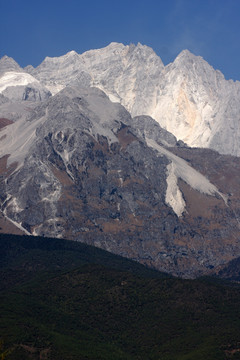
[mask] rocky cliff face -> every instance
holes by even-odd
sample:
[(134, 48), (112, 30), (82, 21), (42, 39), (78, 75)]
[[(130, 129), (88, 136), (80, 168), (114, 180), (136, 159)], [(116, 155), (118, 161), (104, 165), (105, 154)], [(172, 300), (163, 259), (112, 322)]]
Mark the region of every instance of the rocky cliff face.
[[(54, 236), (83, 241), (136, 260), (155, 268), (190, 278), (208, 272), (211, 268), (216, 267), (239, 255), (239, 226), (238, 217), (240, 213), (238, 189), (239, 159), (222, 155), (209, 150), (194, 150), (186, 147), (151, 118), (142, 116), (133, 119), (127, 110), (118, 103), (112, 103), (100, 89), (75, 86), (68, 86), (51, 98), (32, 107), (16, 121), (3, 127), (0, 134), (1, 208), (5, 219), (25, 232), (37, 235)], [(229, 168), (234, 169), (229, 182)]]
[(121, 103), (133, 116), (148, 115), (155, 119), (164, 128), (192, 147), (205, 147), (214, 149), (224, 154), (240, 155), (240, 137), (239, 126), (240, 82), (226, 81), (221, 71), (216, 71), (203, 59), (185, 50), (181, 52), (174, 62), (165, 67), (160, 59), (151, 48), (140, 44), (127, 46), (117, 43), (112, 43), (106, 48), (88, 51), (82, 54), (72, 51), (65, 55), (58, 58), (47, 58), (35, 69), (29, 69), (30, 73), (50, 90), (54, 94), (70, 84), (90, 85), (102, 89), (112, 101)]
[(240, 82), (226, 81), (223, 76), (219, 71), (215, 71), (211, 66), (200, 57), (197, 57), (187, 51), (183, 51), (172, 64), (168, 65), (164, 70), (163, 82), (161, 86), (163, 90), (158, 98), (156, 106), (151, 116), (158, 120), (162, 126), (166, 128), (176, 136), (192, 147), (206, 147), (211, 148), (223, 153), (239, 155), (239, 133), (238, 129), (239, 117), (239, 110)]
[(160, 126), (175, 135), (177, 139), (183, 141), (191, 147), (205, 147), (217, 150), (221, 153), (239, 156), (240, 152), (239, 110), (240, 98), (240, 82), (226, 81), (221, 71), (216, 71), (203, 59), (185, 50), (181, 52), (174, 62), (165, 67), (160, 59), (151, 48), (140, 44), (125, 46), (119, 43), (112, 43), (103, 49), (91, 50), (81, 54), (72, 51), (58, 58), (47, 58), (35, 69), (30, 66), (23, 69), (12, 59), (5, 56), (0, 61), (0, 92), (14, 100), (20, 100), (41, 101), (58, 92), (68, 85), (97, 87), (105, 92), (112, 101), (121, 103), (133, 116), (147, 115), (159, 122)]
[[(239, 155), (239, 83), (225, 80), (222, 74), (209, 66), (203, 59), (184, 50), (173, 63), (165, 67), (151, 48), (140, 44), (126, 46), (115, 42), (103, 49), (92, 50), (80, 55), (73, 51), (59, 58), (47, 58), (35, 69), (30, 66), (22, 70), (12, 58), (4, 57), (0, 61), (0, 231), (59, 237), (83, 241), (136, 260), (161, 270), (186, 277), (193, 277), (220, 268), (231, 259), (240, 256), (239, 235), (240, 229), (239, 158), (228, 154)], [(217, 149), (219, 153), (202, 147)]]
[(21, 72), (22, 70), (22, 69), (14, 59), (5, 55), (0, 60), (0, 76), (6, 72), (13, 71), (17, 72)]

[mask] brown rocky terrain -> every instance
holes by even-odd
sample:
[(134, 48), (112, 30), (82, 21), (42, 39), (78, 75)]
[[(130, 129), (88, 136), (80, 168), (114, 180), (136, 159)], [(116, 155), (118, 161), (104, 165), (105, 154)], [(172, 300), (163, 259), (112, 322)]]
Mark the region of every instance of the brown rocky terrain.
[(4, 127), (13, 123), (14, 122), (10, 120), (5, 118), (0, 118), (0, 129), (4, 128)]
[[(177, 184), (183, 195), (186, 205), (182, 215), (178, 216), (172, 207), (166, 201), (169, 173), (168, 166), (171, 162), (168, 156), (161, 155), (147, 145), (144, 135), (150, 136), (166, 147), (168, 140), (171, 144), (178, 143), (155, 123), (154, 134), (144, 124), (143, 118), (133, 120), (125, 109), (118, 104), (112, 104), (103, 93), (95, 89), (81, 90), (74, 88), (68, 88), (36, 108), (33, 114), (24, 125), (26, 130), (37, 123), (35, 138), (26, 155), (20, 166), (11, 161), (11, 154), (3, 156), (1, 160), (1, 208), (3, 213), (23, 230), (31, 234), (52, 237), (60, 237), (85, 242), (138, 261), (149, 266), (184, 277), (193, 277), (207, 273), (240, 255), (239, 232), (240, 199), (238, 178), (240, 162), (239, 158), (219, 154), (212, 150), (186, 148), (183, 144), (166, 149), (184, 160), (207, 178), (218, 188), (219, 192), (208, 195), (195, 189), (179, 177)], [(227, 202), (220, 196), (219, 191), (226, 196)], [(3, 231), (13, 231), (5, 227)], [(19, 154), (14, 150), (16, 159)], [(21, 147), (23, 149), (27, 141)]]

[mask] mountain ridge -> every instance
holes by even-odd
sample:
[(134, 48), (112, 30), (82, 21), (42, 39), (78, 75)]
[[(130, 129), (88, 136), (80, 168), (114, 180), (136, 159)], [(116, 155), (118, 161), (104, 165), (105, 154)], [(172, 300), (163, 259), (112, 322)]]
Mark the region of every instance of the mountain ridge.
[[(112, 43), (104, 48), (86, 51), (82, 54), (77, 54), (74, 50), (62, 56), (51, 58), (47, 57), (39, 66), (30, 72), (34, 76), (45, 84), (54, 95), (70, 82), (83, 82), (87, 85), (98, 87), (106, 93), (112, 101), (121, 103), (133, 116), (148, 115), (158, 121), (162, 127), (174, 134), (177, 138), (194, 147), (209, 147), (225, 154), (239, 155), (239, 132), (237, 124), (239, 111), (240, 85), (239, 81), (226, 80), (221, 72), (212, 68), (202, 57), (193, 55), (187, 50), (182, 51), (173, 62), (164, 67), (162, 61), (151, 48), (144, 45), (125, 45), (117, 43)], [(232, 144), (228, 140), (229, 136), (233, 139)], [(229, 117), (226, 123), (225, 113)], [(54, 67), (59, 70), (54, 74)]]
[[(185, 133), (188, 129), (196, 139), (212, 142), (218, 131), (223, 132), (219, 140), (223, 154), (228, 147), (238, 152), (238, 118), (232, 119), (237, 110), (238, 84), (236, 84), (236, 96), (232, 98), (232, 83), (226, 81), (223, 76), (213, 70), (203, 59), (184, 50), (173, 63), (166, 67), (152, 49), (141, 44), (126, 46), (122, 44), (113, 43), (103, 49), (92, 50), (81, 55), (72, 51), (60, 58), (49, 58), (36, 69), (27, 68), (44, 88), (49, 86), (58, 91), (53, 96), (22, 98), (28, 87), (33, 95), (37, 89), (31, 84), (7, 87), (8, 94), (1, 95), (0, 116), (5, 126), (1, 129), (0, 146), (1, 166), (0, 170), (1, 204), (2, 217), (28, 234), (62, 237), (88, 243), (139, 261), (150, 266), (184, 277), (196, 277), (239, 256), (239, 230), (240, 202), (238, 189), (239, 159), (231, 155), (218, 154), (216, 150), (192, 148), (162, 127), (156, 119), (144, 114), (133, 117), (134, 107), (139, 110), (154, 107), (161, 110), (161, 122), (170, 117), (169, 126), (175, 127), (174, 122), (178, 123), (178, 131)], [(231, 121), (222, 121), (220, 115), (225, 111)], [(205, 118), (197, 112), (205, 108)], [(219, 108), (214, 121), (211, 114)], [(125, 98), (125, 106), (119, 100)], [(211, 128), (216, 130), (209, 135)]]
[[(206, 186), (216, 190), (205, 193), (200, 189), (203, 183), (211, 184), (209, 181), (173, 154), (173, 150), (162, 150), (160, 155), (149, 143), (149, 135), (158, 140), (159, 146), (175, 146), (176, 153), (185, 148), (173, 136), (160, 128), (157, 122), (152, 121), (150, 129), (156, 129), (152, 133), (147, 126), (139, 126), (139, 119), (132, 120), (131, 116), (122, 105), (110, 101), (106, 94), (96, 88), (68, 87), (36, 107), (27, 117), (5, 127), (2, 131), (2, 156), (8, 157), (1, 184), (3, 193), (1, 207), (4, 215), (30, 234), (61, 237), (82, 241), (134, 259), (153, 267), (186, 277), (197, 276), (231, 259), (239, 253), (238, 237), (239, 227), (233, 212), (239, 211), (236, 193), (230, 207), (219, 195), (222, 191), (212, 184)], [(191, 181), (185, 177), (194, 173), (199, 184), (195, 191)], [(179, 212), (179, 205), (183, 200), (176, 197), (174, 193), (183, 194), (185, 204)], [(192, 206), (194, 210), (188, 208), (192, 198), (197, 198)], [(202, 210), (198, 209), (198, 202), (204, 204)], [(141, 120), (145, 123), (144, 116)]]

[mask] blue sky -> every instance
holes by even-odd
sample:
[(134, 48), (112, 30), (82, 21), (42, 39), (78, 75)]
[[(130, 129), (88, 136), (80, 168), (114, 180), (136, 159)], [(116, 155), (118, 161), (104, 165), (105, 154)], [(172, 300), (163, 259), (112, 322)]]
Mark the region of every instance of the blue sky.
[(36, 66), (40, 64), (46, 56), (60, 56), (71, 50), (75, 50), (80, 53), (90, 49), (103, 47), (114, 41), (126, 44), (139, 42), (152, 47), (166, 65), (173, 60), (181, 50), (188, 49), (196, 55), (200, 55), (216, 69), (221, 70), (227, 79), (240, 80), (240, 0), (117, 0), (103, 0), (99, 1), (85, 0), (42, 0), (38, 1), (28, 0), (0, 0), (0, 57), (6, 54), (12, 57), (23, 67), (29, 64)]

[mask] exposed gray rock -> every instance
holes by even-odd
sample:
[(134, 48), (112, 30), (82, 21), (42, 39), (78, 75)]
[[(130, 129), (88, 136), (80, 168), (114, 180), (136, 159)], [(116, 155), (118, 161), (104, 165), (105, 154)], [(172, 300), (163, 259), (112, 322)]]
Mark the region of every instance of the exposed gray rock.
[(78, 82), (87, 85), (91, 79), (91, 86), (96, 86), (103, 90), (112, 101), (119, 102), (134, 116), (147, 115), (152, 117), (165, 129), (175, 135), (177, 139), (193, 147), (205, 147), (214, 149), (222, 153), (240, 156), (239, 106), (240, 102), (240, 83), (226, 80), (220, 71), (215, 71), (203, 58), (196, 56), (185, 50), (180, 53), (174, 62), (165, 67), (160, 59), (151, 48), (141, 45), (126, 45), (112, 42), (110, 45), (102, 49), (88, 51), (82, 54), (72, 51), (65, 55), (58, 58), (47, 58), (31, 73), (44, 84), (54, 93), (58, 92), (65, 86)]
[(176, 146), (177, 144), (177, 140), (175, 136), (164, 129), (160, 127), (159, 123), (157, 122), (153, 119), (151, 117), (142, 115), (143, 116), (138, 116), (133, 118), (131, 122), (131, 126), (139, 137), (148, 138), (152, 139), (166, 146)]
[[(186, 277), (191, 277), (207, 273), (211, 268), (219, 266), (240, 255), (239, 232), (240, 205), (239, 182), (240, 159), (221, 155), (215, 151), (187, 148), (183, 140), (192, 146), (211, 147), (223, 153), (239, 154), (239, 108), (240, 86), (238, 82), (226, 81), (220, 72), (216, 71), (201, 58), (185, 50), (170, 64), (164, 68), (160, 58), (149, 47), (112, 43), (103, 49), (89, 51), (81, 55), (73, 51), (59, 58), (46, 58), (38, 68), (28, 67), (24, 71), (11, 60), (4, 58), (0, 62), (5, 70), (0, 79), (1, 89), (6, 96), (0, 96), (0, 118), (16, 121), (2, 128), (0, 139), (0, 203), (3, 214), (19, 227), (32, 234), (63, 237), (85, 242), (131, 258), (161, 270)], [(50, 98), (45, 86), (57, 95)]]
[(43, 101), (50, 97), (51, 95), (50, 91), (46, 88), (37, 83), (31, 83), (26, 86), (9, 86), (1, 93), (5, 96), (14, 101), (20, 101), (18, 100), (29, 101)]
[(0, 105), (4, 104), (10, 101), (7, 97), (2, 94), (0, 94)]
[(28, 73), (31, 74), (33, 73), (35, 68), (31, 65), (27, 65), (26, 68), (25, 66), (23, 70)]
[(0, 60), (0, 76), (6, 72), (11, 71), (15, 71), (20, 72), (24, 70), (17, 64), (17, 63), (14, 59), (5, 55)]
[[(95, 88), (67, 87), (56, 95), (35, 107), (18, 131), (18, 136), (14, 137), (12, 125), (7, 126), (6, 136), (11, 136), (18, 142), (21, 137), (21, 130), (32, 135), (24, 139), (23, 144), (17, 143), (16, 148), (27, 149), (24, 157), (15, 157), (20, 163), (14, 168), (14, 162), (10, 162), (8, 170), (2, 178), (1, 185), (2, 192), (1, 207), (4, 214), (27, 231), (35, 235), (56, 236), (85, 242), (131, 258), (156, 268), (186, 277), (191, 277), (199, 275), (239, 254), (239, 224), (234, 214), (240, 212), (238, 202), (228, 207), (220, 197), (207, 195), (195, 190), (178, 178), (178, 184), (186, 203), (186, 208), (181, 217), (176, 215), (173, 208), (166, 203), (166, 194), (169, 176), (168, 168), (171, 161), (165, 154), (160, 155), (146, 143), (144, 136), (160, 139), (160, 143), (167, 142), (167, 147), (176, 145), (176, 139), (158, 126), (153, 120), (148, 118), (148, 123), (152, 124), (154, 132), (145, 125), (142, 117), (132, 119), (129, 113), (118, 103), (112, 103), (102, 91)], [(203, 150), (199, 155), (195, 152), (195, 163), (203, 164), (204, 154)], [(192, 150), (175, 146), (172, 151), (190, 154)], [(207, 159), (216, 158), (215, 153), (206, 153)], [(5, 155), (9, 153), (10, 143), (5, 149)], [(226, 189), (220, 189), (225, 194)]]

